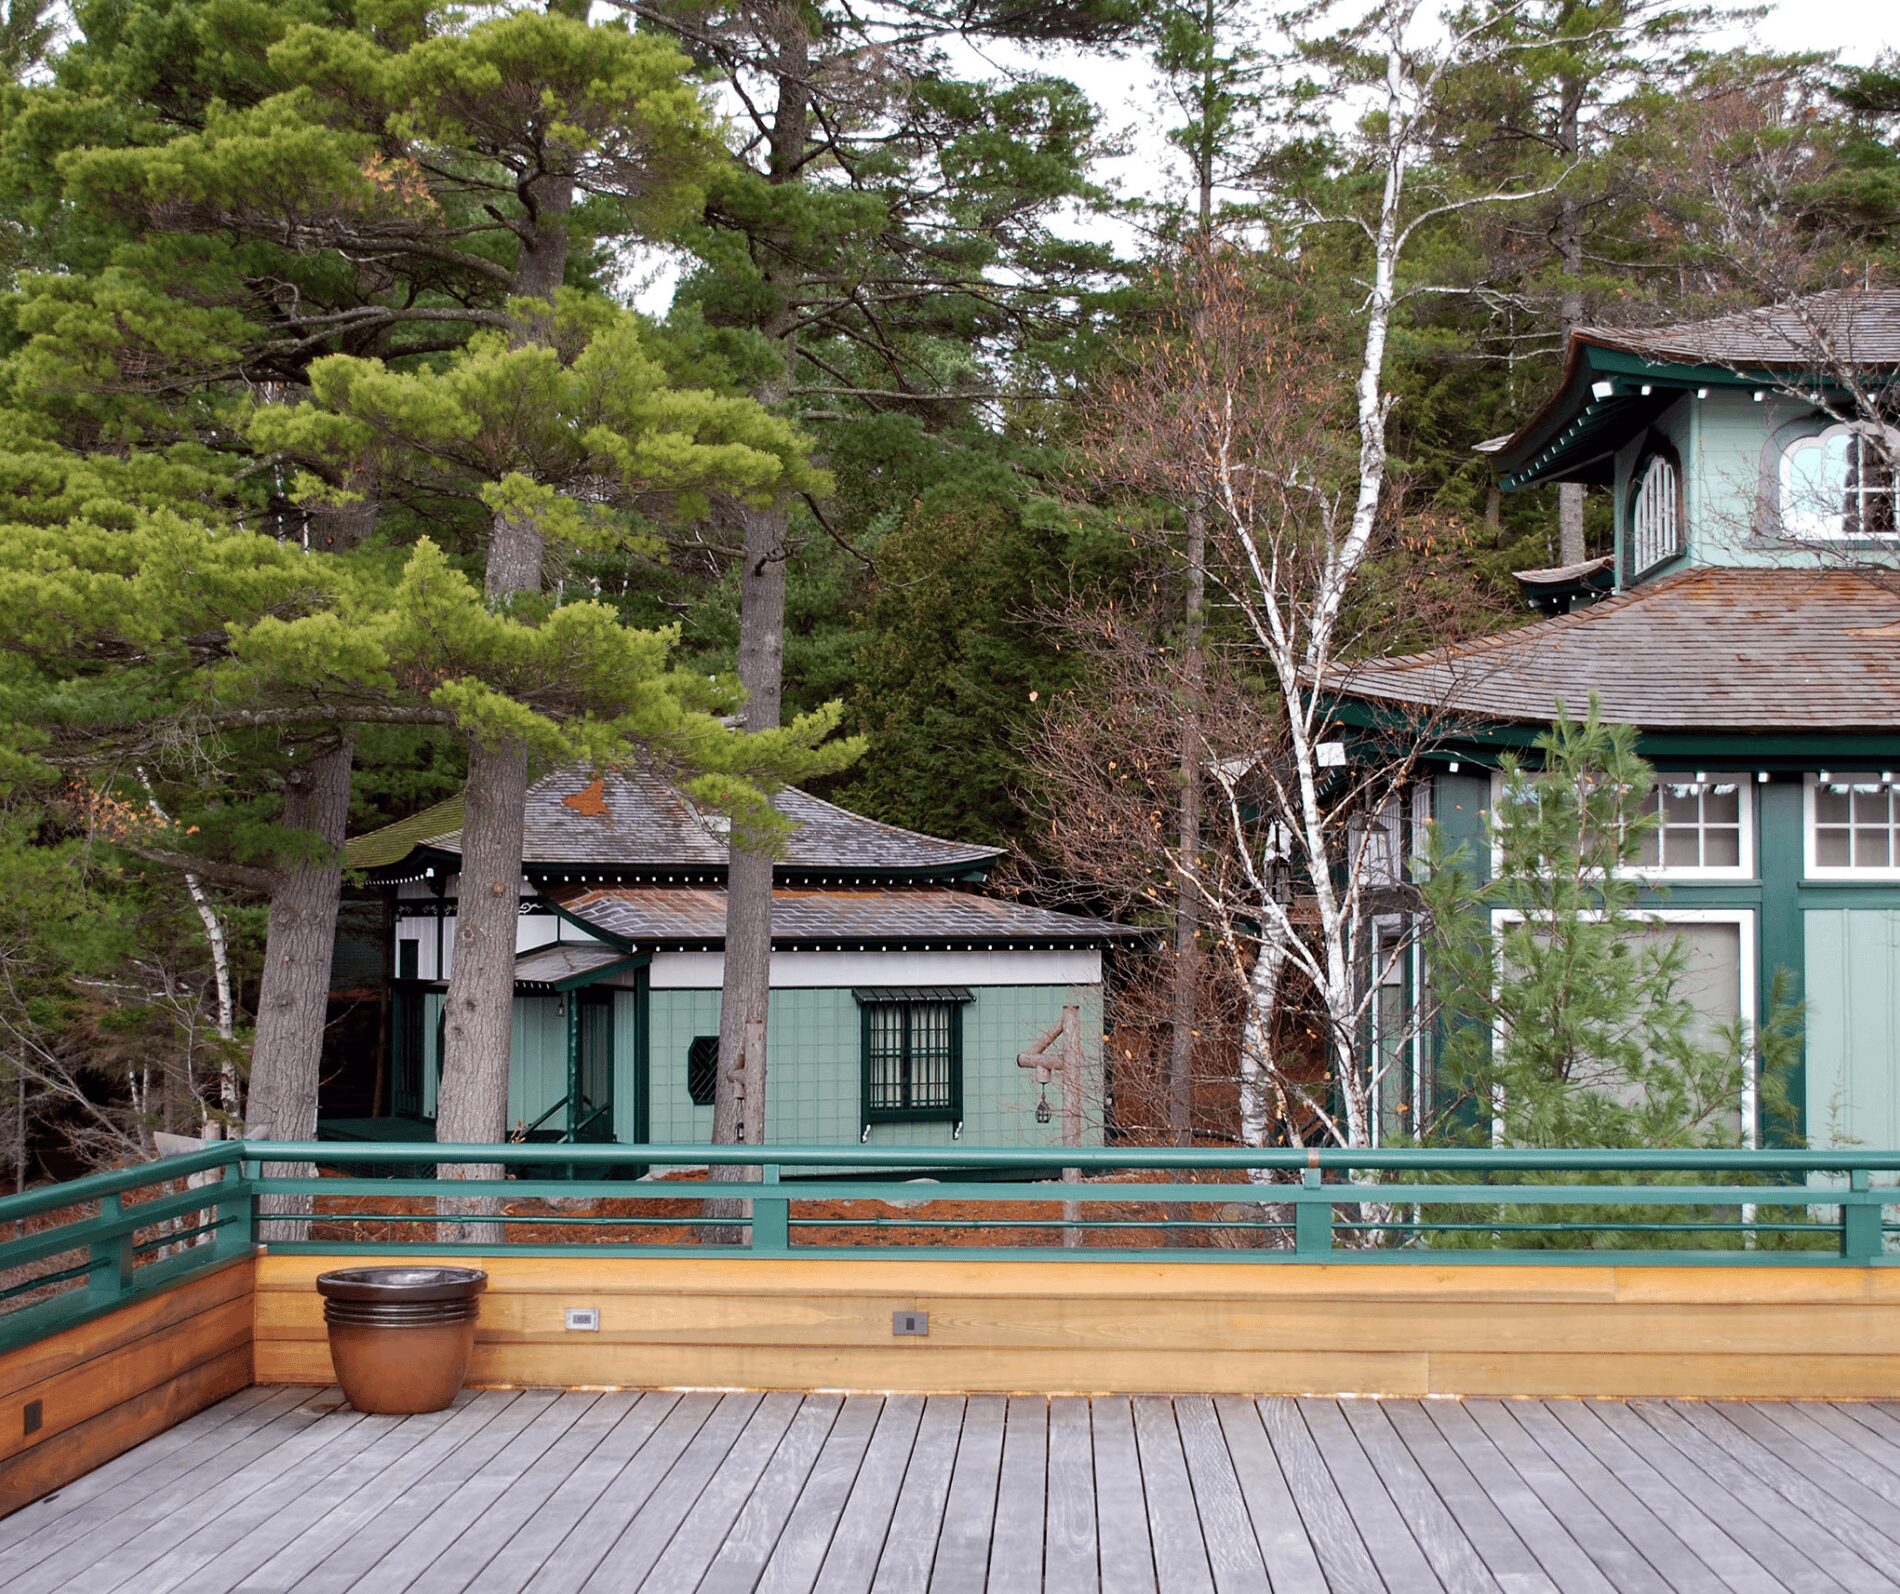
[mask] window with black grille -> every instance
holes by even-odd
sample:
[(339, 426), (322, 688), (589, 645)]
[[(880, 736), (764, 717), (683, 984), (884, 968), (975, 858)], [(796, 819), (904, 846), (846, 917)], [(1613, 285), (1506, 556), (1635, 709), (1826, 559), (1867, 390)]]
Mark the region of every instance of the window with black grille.
[(862, 1001), (864, 1040), (865, 1119), (961, 1118), (961, 1005), (955, 1000)]
[(690, 1043), (687, 1056), (687, 1086), (690, 1098), (695, 1105), (712, 1106), (715, 1100), (719, 1045), (717, 1035), (696, 1037)]

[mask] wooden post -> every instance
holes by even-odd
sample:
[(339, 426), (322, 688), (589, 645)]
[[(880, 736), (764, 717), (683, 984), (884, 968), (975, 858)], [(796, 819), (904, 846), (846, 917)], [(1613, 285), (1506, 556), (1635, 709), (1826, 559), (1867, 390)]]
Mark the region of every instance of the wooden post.
[[(1044, 1088), (1054, 1079), (1061, 1095), (1062, 1143), (1065, 1148), (1079, 1148), (1082, 1142), (1082, 1102), (1085, 1060), (1081, 1038), (1079, 1004), (1065, 1004), (1060, 1019), (1017, 1059), (1018, 1067), (1034, 1069), (1038, 1086)], [(1064, 1202), (1063, 1244), (1067, 1248), (1079, 1247), (1083, 1241), (1078, 1226), (1080, 1203)], [(1080, 1180), (1077, 1168), (1065, 1164), (1062, 1175), (1064, 1182), (1072, 1183)]]

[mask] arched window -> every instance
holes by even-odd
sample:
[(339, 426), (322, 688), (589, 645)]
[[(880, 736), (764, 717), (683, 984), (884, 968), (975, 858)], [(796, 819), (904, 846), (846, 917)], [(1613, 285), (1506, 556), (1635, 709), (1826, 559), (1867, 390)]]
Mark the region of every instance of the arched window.
[(1628, 533), (1628, 573), (1632, 579), (1684, 552), (1681, 476), (1674, 454), (1657, 451), (1639, 465), (1630, 510)]
[(1778, 503), (1780, 528), (1786, 536), (1814, 539), (1892, 536), (1900, 527), (1900, 480), (1896, 479), (1895, 460), (1900, 457), (1900, 432), (1868, 421), (1836, 424), (1786, 444), (1779, 460)]

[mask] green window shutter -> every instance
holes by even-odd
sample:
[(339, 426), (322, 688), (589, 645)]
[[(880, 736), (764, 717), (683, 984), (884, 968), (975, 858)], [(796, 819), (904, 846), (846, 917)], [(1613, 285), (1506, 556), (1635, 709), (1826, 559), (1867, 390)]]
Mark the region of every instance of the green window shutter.
[(687, 1054), (687, 1088), (690, 1099), (695, 1106), (711, 1106), (715, 1102), (719, 1044), (718, 1035), (695, 1037), (690, 1043)]

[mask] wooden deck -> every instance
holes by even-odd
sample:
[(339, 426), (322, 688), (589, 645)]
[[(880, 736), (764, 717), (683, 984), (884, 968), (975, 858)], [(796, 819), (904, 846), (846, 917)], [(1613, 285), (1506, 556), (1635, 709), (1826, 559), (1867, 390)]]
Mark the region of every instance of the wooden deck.
[(232, 1397), (0, 1523), (0, 1585), (8, 1594), (299, 1591), (760, 1591), (1254, 1591), (1385, 1594), (1655, 1591), (1900, 1590), (1900, 1406), (1879, 1404), (1038, 1398), (515, 1391), (469, 1393), (449, 1412), (403, 1420), (359, 1417), (330, 1391), (257, 1387)]

